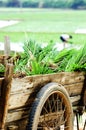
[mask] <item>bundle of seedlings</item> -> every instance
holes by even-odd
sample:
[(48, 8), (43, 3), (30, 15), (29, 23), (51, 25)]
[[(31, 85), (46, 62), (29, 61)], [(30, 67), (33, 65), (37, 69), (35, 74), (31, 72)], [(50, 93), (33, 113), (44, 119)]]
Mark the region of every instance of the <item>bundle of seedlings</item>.
[(86, 50), (86, 44), (85, 44), (78, 49), (72, 48), (63, 49), (62, 51), (58, 51), (58, 49), (56, 48), (54, 48), (54, 44), (52, 43), (50, 43), (43, 48), (42, 48), (40, 44), (39, 44), (34, 41), (30, 40), (31, 41), (26, 42), (23, 47), (24, 51), (21, 55), (21, 58), (15, 62), (15, 73), (17, 73), (21, 72), (26, 75), (44, 74), (55, 73), (65, 71), (69, 72), (72, 71), (86, 71)]
[(80, 49), (75, 51), (75, 52), (72, 56), (70, 60), (68, 62), (66, 66), (65, 71), (70, 71), (68, 72), (73, 71), (86, 71), (86, 44), (84, 44)]
[[(15, 55), (11, 56), (11, 60), (13, 60), (14, 66), (14, 74), (20, 76), (32, 75), (41, 74), (47, 74), (61, 72), (82, 71), (86, 71), (86, 44), (82, 45), (79, 49), (71, 48), (67, 48), (60, 51), (57, 50), (59, 49), (54, 47), (54, 43), (50, 43), (45, 46), (46, 47), (41, 47), (41, 44), (34, 42), (36, 41), (30, 40), (26, 42), (25, 41), (23, 48), (24, 51), (18, 54), (13, 54)], [(0, 72), (4, 71), (4, 67), (2, 64), (0, 67)]]
[(52, 44), (54, 43), (49, 43), (48, 45), (43, 48), (42, 48), (40, 44), (39, 44), (34, 41), (30, 40), (31, 41), (25, 42), (23, 47), (24, 51), (25, 52), (21, 53), (21, 58), (16, 61), (15, 64), (14, 72), (16, 73), (20, 73), (21, 72), (22, 74), (31, 75), (40, 74), (44, 74), (53, 73), (53, 71), (50, 67), (49, 68), (50, 64), (54, 64), (50, 62), (53, 62), (53, 60), (52, 60), (55, 55), (57, 55), (58, 52), (55, 50), (54, 52), (53, 49), (52, 49), (54, 45)]
[(54, 60), (56, 64), (57, 62), (58, 68), (57, 66), (57, 71), (61, 71), (59, 72), (64, 71), (68, 72), (75, 71), (86, 71), (86, 44), (84, 44), (78, 49), (71, 48), (69, 49), (65, 49), (59, 52), (59, 53), (55, 59)]

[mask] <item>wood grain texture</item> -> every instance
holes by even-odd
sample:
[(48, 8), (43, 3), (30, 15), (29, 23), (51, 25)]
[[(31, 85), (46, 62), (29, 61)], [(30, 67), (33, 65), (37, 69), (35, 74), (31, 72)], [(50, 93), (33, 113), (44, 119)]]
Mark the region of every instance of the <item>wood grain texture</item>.
[[(51, 74), (41, 75), (28, 76), (21, 78), (16, 77), (16, 78), (12, 77), (11, 88), (10, 93), (8, 101), (8, 110), (5, 124), (6, 130), (7, 130), (7, 127), (12, 126), (13, 124), (13, 128), (17, 128), (15, 127), (14, 126), (18, 125), (18, 130), (25, 130), (26, 125), (28, 120), (29, 113), (31, 108), (31, 106), (36, 96), (36, 95), (41, 88), (48, 83), (53, 82), (59, 83), (59, 84), (63, 85), (69, 94), (70, 98), (72, 104), (77, 105), (79, 102), (80, 101), (83, 88), (85, 78), (85, 74), (82, 72), (71, 72), (73, 73), (65, 72), (67, 73), (62, 72), (62, 73)], [(21, 126), (20, 124), (19, 122), (21, 122)], [(2, 85), (2, 80), (1, 83)], [(9, 128), (10, 129), (11, 127)]]

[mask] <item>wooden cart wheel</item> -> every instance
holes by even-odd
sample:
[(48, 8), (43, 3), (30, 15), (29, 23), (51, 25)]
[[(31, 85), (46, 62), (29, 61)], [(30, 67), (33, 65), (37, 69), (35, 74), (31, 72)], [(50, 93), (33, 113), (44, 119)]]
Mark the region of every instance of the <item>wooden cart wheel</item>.
[(64, 87), (56, 83), (49, 83), (43, 87), (38, 93), (34, 102), (32, 106), (32, 109), (30, 113), (29, 122), (27, 128), (27, 130), (73, 130), (72, 117), (73, 111), (72, 113), (72, 108), (68, 94)]

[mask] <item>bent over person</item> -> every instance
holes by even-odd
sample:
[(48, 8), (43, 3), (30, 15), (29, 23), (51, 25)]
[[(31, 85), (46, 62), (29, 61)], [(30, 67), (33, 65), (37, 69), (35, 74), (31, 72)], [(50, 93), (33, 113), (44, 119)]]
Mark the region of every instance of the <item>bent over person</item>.
[(60, 38), (64, 45), (64, 49), (67, 42), (68, 43), (70, 41), (68, 40), (72, 38), (72, 36), (67, 34), (62, 34), (60, 37)]

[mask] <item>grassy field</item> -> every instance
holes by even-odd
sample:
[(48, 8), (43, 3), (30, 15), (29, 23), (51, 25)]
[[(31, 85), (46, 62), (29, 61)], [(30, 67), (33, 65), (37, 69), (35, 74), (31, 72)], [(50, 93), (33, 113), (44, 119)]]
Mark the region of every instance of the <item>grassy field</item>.
[(4, 36), (7, 35), (9, 36), (12, 42), (22, 42), (26, 40), (27, 39), (33, 39), (40, 42), (48, 42), (52, 40), (52, 41), (56, 42), (60, 42), (59, 36), (61, 35), (59, 34), (66, 33), (71, 34), (73, 37), (72, 42), (77, 44), (79, 43), (81, 44), (85, 42), (86, 40), (86, 35), (84, 34), (75, 34), (75, 32), (77, 29), (81, 29), (86, 28), (86, 19), (85, 14), (86, 16), (86, 11), (81, 11), (67, 10), (63, 10), (45, 9), (11, 9), (13, 8), (8, 9), (4, 8), (0, 8), (0, 20), (19, 20), (19, 23), (11, 26), (0, 28), (0, 41), (4, 41)]

